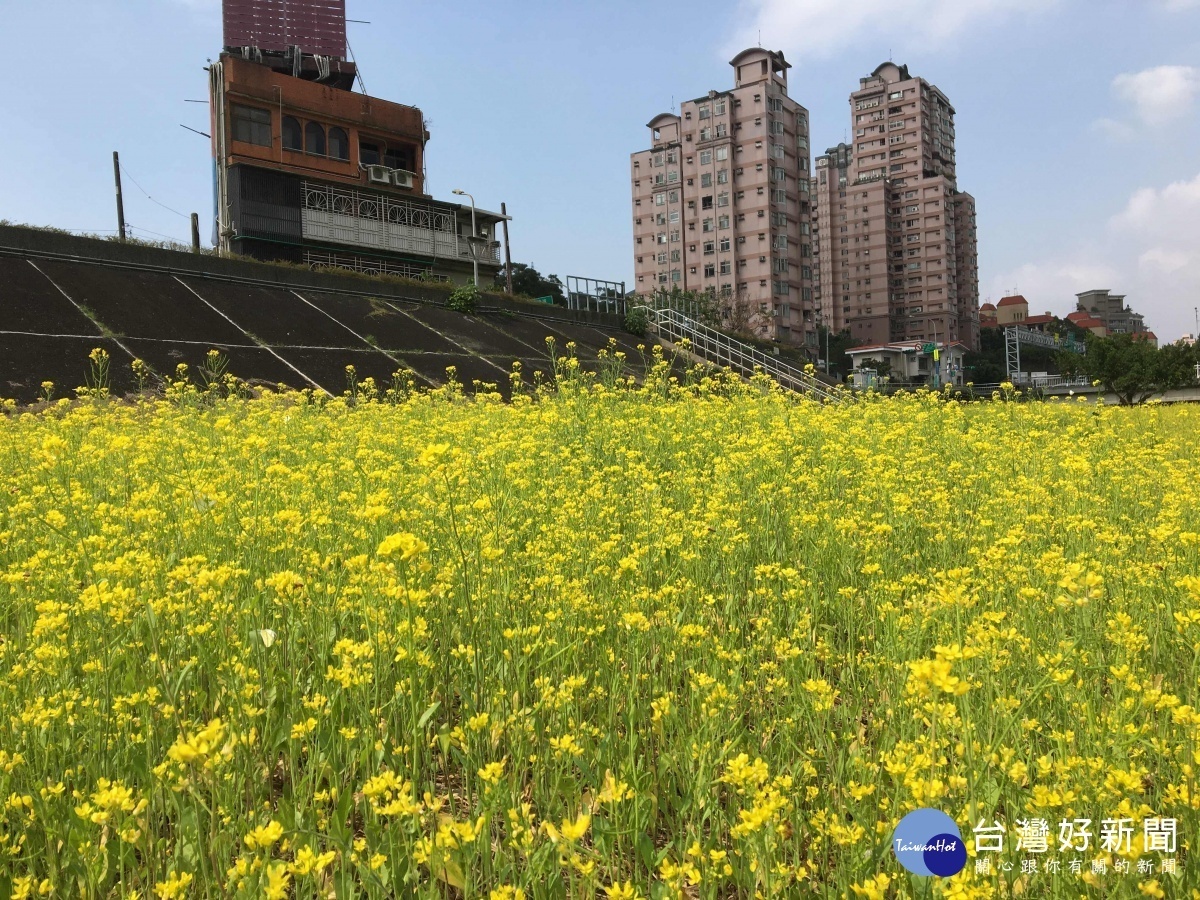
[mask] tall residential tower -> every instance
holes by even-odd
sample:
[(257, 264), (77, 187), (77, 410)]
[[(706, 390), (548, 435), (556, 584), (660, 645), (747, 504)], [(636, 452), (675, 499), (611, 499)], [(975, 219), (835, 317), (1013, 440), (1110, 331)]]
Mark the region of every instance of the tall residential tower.
[(956, 177), (954, 109), (940, 89), (910, 74), (907, 67), (888, 62), (879, 66), (850, 97), (854, 142), (833, 148), (817, 159), (813, 201), (816, 248), (819, 256), (816, 295), (823, 321), (836, 331), (847, 329), (860, 343), (877, 344), (906, 340), (960, 342), (975, 350), (978, 346), (978, 276), (974, 197), (958, 190)]
[(730, 63), (735, 73), (735, 87), (681, 103), (679, 112), (659, 115), (650, 121), (651, 148), (631, 155), (631, 172), (636, 291), (643, 294), (677, 289), (707, 293), (720, 298), (721, 315), (727, 328), (815, 349), (815, 323), (812, 284), (809, 130), (808, 111), (788, 95), (787, 72), (789, 66), (782, 53), (753, 48), (738, 54)]

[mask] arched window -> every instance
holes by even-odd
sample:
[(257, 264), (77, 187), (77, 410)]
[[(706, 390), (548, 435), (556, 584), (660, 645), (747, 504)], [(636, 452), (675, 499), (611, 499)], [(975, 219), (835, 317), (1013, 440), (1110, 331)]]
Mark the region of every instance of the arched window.
[(285, 116), (282, 120), (282, 142), (284, 149), (298, 151), (303, 150), (302, 141), (302, 133), (300, 124), (298, 120), (290, 116)]
[(305, 128), (305, 152), (318, 155), (325, 155), (326, 146), (325, 133), (322, 126), (314, 122), (309, 122)]
[(349, 145), (348, 136), (345, 130), (337, 126), (330, 128), (329, 135), (329, 156), (336, 159), (343, 160), (349, 160)]

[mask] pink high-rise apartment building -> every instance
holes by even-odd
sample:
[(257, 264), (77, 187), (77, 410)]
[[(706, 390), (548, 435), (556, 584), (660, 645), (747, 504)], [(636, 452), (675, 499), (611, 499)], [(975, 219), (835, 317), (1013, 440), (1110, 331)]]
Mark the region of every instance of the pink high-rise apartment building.
[(878, 67), (850, 97), (854, 144), (841, 144), (817, 159), (812, 200), (817, 279), (814, 292), (823, 322), (836, 332), (847, 328), (855, 339), (868, 344), (913, 340), (962, 343), (977, 350), (979, 336), (977, 250), (974, 197), (958, 190), (956, 177), (954, 109), (940, 89), (909, 73), (907, 67), (888, 62)]
[(809, 123), (807, 110), (788, 95), (787, 63), (782, 53), (755, 48), (740, 52), (731, 62), (735, 75), (735, 87), (681, 103), (679, 113), (661, 114), (650, 121), (651, 148), (630, 155), (636, 291), (644, 295), (676, 289), (706, 293), (719, 298), (722, 319), (728, 328), (795, 345), (815, 348), (815, 310), (812, 289)]

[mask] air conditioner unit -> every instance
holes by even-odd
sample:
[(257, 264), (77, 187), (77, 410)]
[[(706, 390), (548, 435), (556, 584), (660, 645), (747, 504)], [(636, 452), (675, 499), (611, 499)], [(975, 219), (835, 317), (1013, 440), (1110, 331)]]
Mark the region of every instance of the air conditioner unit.
[(369, 165), (367, 168), (369, 182), (381, 184), (391, 184), (391, 171), (388, 167), (380, 165)]
[(392, 184), (397, 187), (404, 188), (413, 188), (413, 173), (402, 170), (394, 170), (392, 173)]

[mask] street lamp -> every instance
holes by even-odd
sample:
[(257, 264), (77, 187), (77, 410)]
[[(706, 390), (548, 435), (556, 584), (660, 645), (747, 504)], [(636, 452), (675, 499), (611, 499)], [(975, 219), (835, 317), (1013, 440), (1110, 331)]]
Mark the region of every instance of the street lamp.
[(479, 283), (478, 268), (478, 254), (475, 203), (473, 196), (467, 192), (459, 189), (455, 189), (451, 192), (456, 195), (466, 196), (470, 199), (471, 205), (472, 236), (471, 251), (473, 266), (473, 273), (474, 285), (478, 288)]

